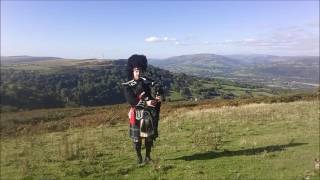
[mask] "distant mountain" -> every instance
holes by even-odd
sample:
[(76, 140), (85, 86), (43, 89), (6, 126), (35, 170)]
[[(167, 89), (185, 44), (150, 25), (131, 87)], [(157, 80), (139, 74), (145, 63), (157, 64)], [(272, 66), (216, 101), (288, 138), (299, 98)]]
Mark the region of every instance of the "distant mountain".
[(28, 63), (40, 61), (55, 60), (63, 60), (63, 58), (55, 57), (42, 57), (26, 56), (1, 56), (1, 63), (9, 64), (20, 63)]
[(203, 66), (204, 64), (207, 65), (215, 65), (219, 64), (221, 66), (234, 66), (238, 65), (239, 61), (232, 59), (228, 57), (214, 54), (194, 54), (192, 55), (186, 55), (176, 56), (161, 60), (157, 60), (153, 61), (156, 65), (157, 63), (164, 64), (162, 65), (168, 64), (168, 66), (178, 64)]
[(319, 56), (284, 56), (262, 55), (228, 55), (204, 54), (193, 54), (191, 55), (187, 55), (171, 57), (166, 59), (149, 61), (151, 64), (173, 72), (178, 72), (201, 77), (214, 78), (222, 78), (231, 79), (240, 82), (271, 86), (273, 87), (297, 89), (308, 89), (318, 87), (319, 83)]
[(246, 63), (253, 64), (259, 64), (277, 62), (282, 62), (286, 61), (290, 62), (301, 61), (306, 61), (302, 63), (318, 63), (319, 57), (315, 56), (277, 56), (271, 55), (257, 54), (247, 55), (239, 54), (237, 55), (226, 55), (226, 57), (228, 57), (232, 59), (239, 60)]
[(173, 72), (185, 73), (202, 77), (213, 77), (212, 74), (220, 74), (222, 75), (226, 73), (231, 73), (233, 69), (243, 65), (244, 62), (224, 56), (213, 54), (195, 54), (191, 55), (186, 55), (171, 57), (166, 59), (160, 60), (150, 60), (150, 64), (169, 70)]
[(266, 63), (270, 62), (275, 61), (280, 57), (278, 56), (271, 55), (257, 54), (250, 54), (246, 55), (242, 54), (234, 54), (232, 55), (226, 55), (224, 56), (228, 57), (232, 59), (235, 59), (245, 63)]

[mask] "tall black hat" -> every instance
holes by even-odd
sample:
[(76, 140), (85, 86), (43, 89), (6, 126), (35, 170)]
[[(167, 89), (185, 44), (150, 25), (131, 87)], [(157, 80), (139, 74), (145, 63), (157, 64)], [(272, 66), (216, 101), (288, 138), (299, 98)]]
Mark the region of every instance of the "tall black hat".
[(132, 79), (133, 73), (133, 68), (138, 67), (136, 68), (141, 68), (143, 72), (144, 71), (147, 69), (147, 65), (148, 65), (146, 56), (142, 55), (139, 55), (135, 54), (133, 55), (132, 56), (128, 58), (127, 68), (128, 74), (128, 78), (131, 79)]

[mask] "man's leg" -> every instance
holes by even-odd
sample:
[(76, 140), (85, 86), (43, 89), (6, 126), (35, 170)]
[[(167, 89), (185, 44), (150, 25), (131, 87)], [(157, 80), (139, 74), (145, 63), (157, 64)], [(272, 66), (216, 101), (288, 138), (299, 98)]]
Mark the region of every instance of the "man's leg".
[(155, 117), (154, 121), (155, 119), (154, 124), (154, 133), (153, 137), (155, 141), (158, 136), (158, 127), (160, 112), (161, 103), (158, 103), (158, 104), (155, 109), (156, 109)]
[(153, 139), (149, 137), (145, 139), (146, 154), (145, 161), (146, 163), (150, 161), (151, 161), (151, 150), (153, 143)]
[(137, 156), (137, 163), (140, 164), (141, 164), (143, 160), (142, 161), (141, 148), (141, 139), (137, 140), (135, 138), (134, 143), (134, 148), (136, 152)]

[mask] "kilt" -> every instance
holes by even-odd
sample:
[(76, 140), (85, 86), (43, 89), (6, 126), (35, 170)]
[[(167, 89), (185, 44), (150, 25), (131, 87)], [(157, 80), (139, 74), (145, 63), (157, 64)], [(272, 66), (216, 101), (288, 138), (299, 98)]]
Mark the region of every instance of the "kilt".
[[(129, 127), (129, 134), (130, 138), (132, 138), (134, 142), (136, 142), (140, 140), (142, 138), (140, 134), (141, 122), (141, 120), (135, 120), (135, 122), (134, 124), (130, 124)], [(159, 120), (157, 118), (157, 113), (155, 109), (150, 107), (149, 107), (144, 110), (149, 111), (152, 118), (152, 123), (155, 125), (159, 124), (155, 121)], [(154, 138), (152, 134), (149, 138), (153, 140)], [(154, 129), (152, 130), (156, 131), (156, 129)], [(155, 127), (153, 128), (158, 128), (156, 127)]]
[(140, 121), (136, 121), (135, 124), (131, 125), (130, 123), (129, 128), (129, 135), (133, 140), (134, 142), (138, 142), (140, 138)]

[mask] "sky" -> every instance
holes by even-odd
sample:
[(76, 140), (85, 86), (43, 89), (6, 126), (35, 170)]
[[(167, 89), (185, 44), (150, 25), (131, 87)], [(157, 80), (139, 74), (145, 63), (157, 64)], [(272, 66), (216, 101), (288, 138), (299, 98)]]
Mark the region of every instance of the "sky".
[(186, 54), (209, 53), (224, 55), (229, 54), (266, 54), (292, 56), (308, 55), (319, 56), (319, 1), (239, 1), (136, 1), (55, 1), (51, 0), (45, 1), (16, 1), (1, 1), (1, 56), (16, 56), (20, 55), (41, 56), (50, 56), (68, 58), (107, 58), (111, 59), (126, 58), (133, 54), (144, 54), (150, 58), (164, 58)]

